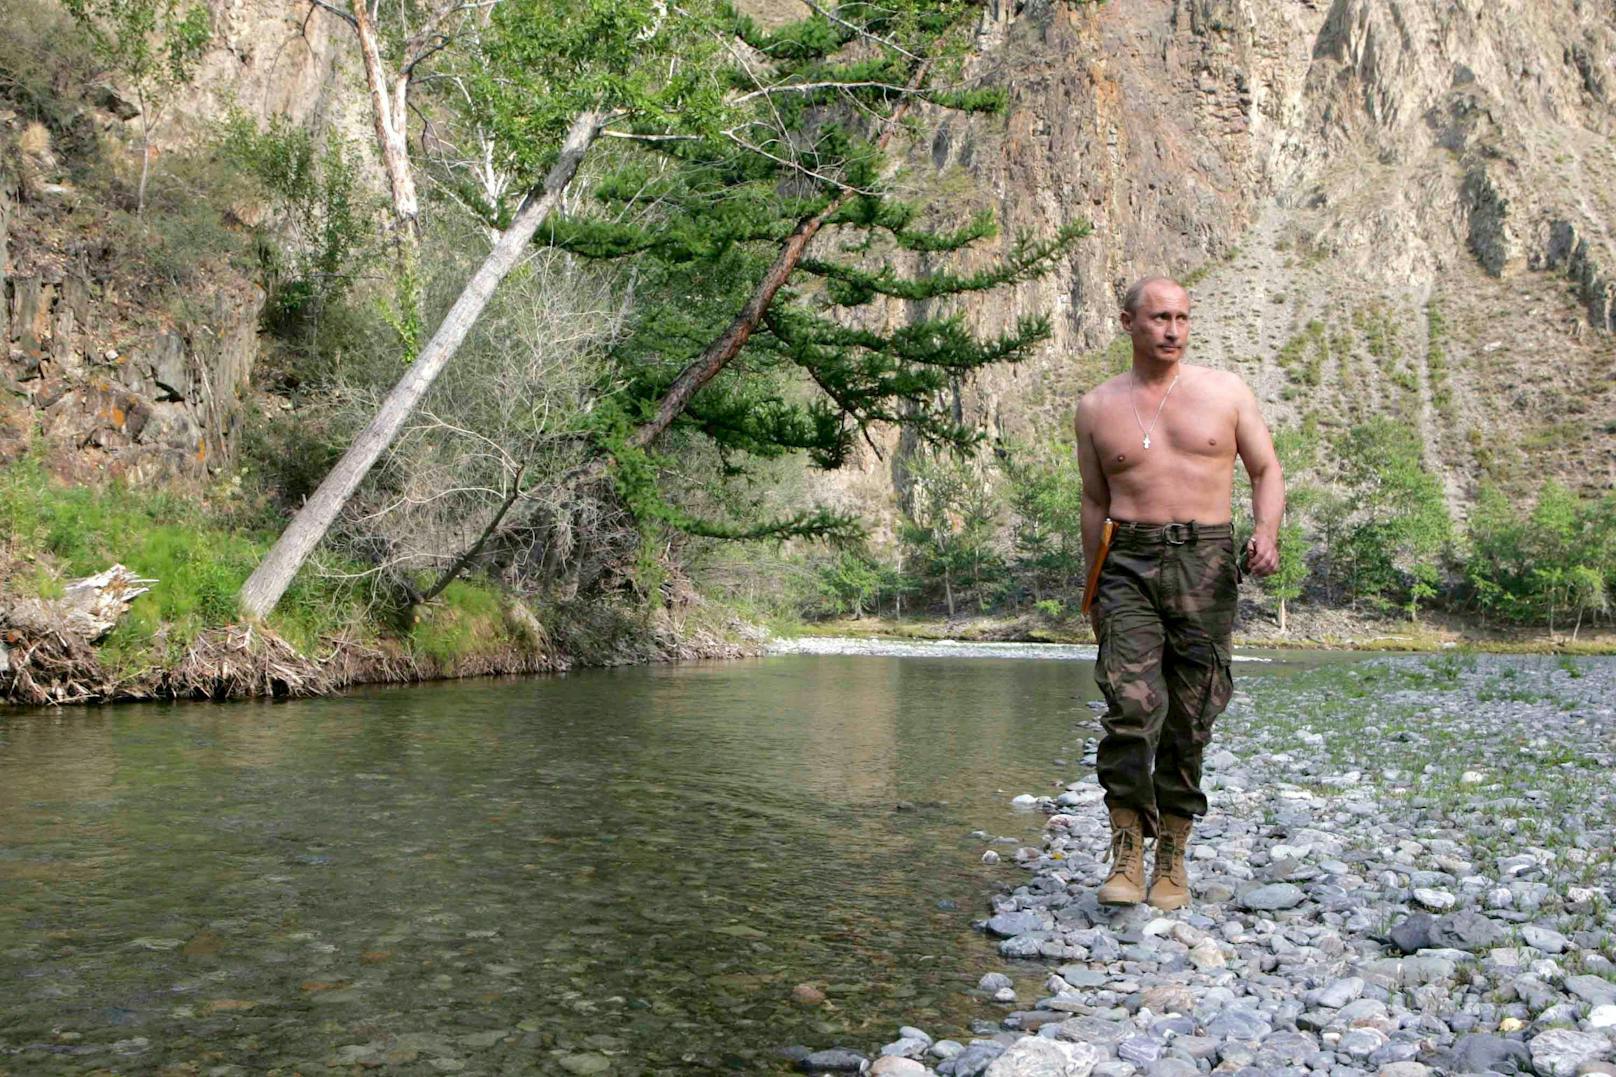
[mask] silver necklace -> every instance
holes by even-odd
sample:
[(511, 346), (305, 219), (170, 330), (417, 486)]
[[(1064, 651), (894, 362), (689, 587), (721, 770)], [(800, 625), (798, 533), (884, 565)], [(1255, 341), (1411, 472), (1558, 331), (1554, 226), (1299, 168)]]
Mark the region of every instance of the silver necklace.
[(1130, 403), (1138, 425), (1143, 435), (1143, 446), (1147, 451), (1151, 446), (1151, 435), (1168, 397), (1176, 386), (1181, 375), (1176, 375), (1160, 402), (1151, 423), (1148, 429), (1143, 423), (1134, 400), (1134, 390), (1137, 386), (1137, 374), (1130, 370), (1131, 385), (1130, 390)]

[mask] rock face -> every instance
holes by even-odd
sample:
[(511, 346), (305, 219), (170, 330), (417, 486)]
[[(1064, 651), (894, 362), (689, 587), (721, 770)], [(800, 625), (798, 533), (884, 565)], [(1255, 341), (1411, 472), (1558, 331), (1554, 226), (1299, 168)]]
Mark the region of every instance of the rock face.
[[(1053, 314), (1053, 338), (1037, 359), (984, 373), (957, 388), (957, 411), (995, 436), (1046, 437), (1066, 427), (1076, 397), (1113, 370), (1116, 301), (1128, 280), (1152, 271), (1195, 277), (1196, 361), (1237, 370), (1255, 387), (1273, 424), (1313, 414), (1327, 432), (1372, 414), (1401, 414), (1420, 427), (1455, 506), (1463, 503), (1486, 470), (1530, 467), (1590, 491), (1616, 483), (1616, 397), (1607, 374), (1616, 360), (1616, 188), (1607, 181), (1616, 159), (1616, 12), (1585, 0), (1154, 0), (1098, 4), (1032, 0), (988, 6), (975, 76), (1009, 90), (1004, 116), (937, 115), (934, 136), (911, 151), (936, 169), (921, 199), (961, 218), (982, 207), (997, 211), (1005, 246), (1022, 230), (1042, 235), (1078, 218), (1094, 227), (1050, 277), (967, 303), (973, 321), (992, 332), (1033, 311)], [(13, 382), (54, 435), (88, 447), (93, 466), (136, 476), (199, 475), (230, 462), (239, 395), (252, 365), (261, 296), (244, 280), (220, 287), (191, 325), (152, 327), (137, 339), (105, 340), (107, 298), (84, 265), (5, 267), (0, 258), (0, 368), (0, 457), (24, 444)], [(191, 137), (183, 117), (218, 117), (228, 101), (250, 112), (335, 128), (368, 160), (368, 112), (347, 26), (328, 13), (266, 0), (210, 0), (216, 38), (157, 143)], [(907, 486), (906, 446), (894, 431), (846, 472), (813, 478), (826, 500), (881, 515)], [(804, 13), (798, 0), (747, 0), (747, 9), (767, 22)], [(126, 99), (109, 86), (103, 108), (120, 123), (139, 124)]]
[[(145, 326), (110, 315), (108, 289), (82, 256), (64, 266), (45, 259), (19, 272), (9, 265), (0, 276), (0, 345), (8, 362), (1, 362), (0, 463), (15, 458), (27, 449), (35, 423), (46, 444), (66, 450), (60, 457), (83, 477), (117, 476), (136, 482), (196, 482), (234, 463), (244, 401), (258, 352), (258, 327), (264, 292), (240, 276), (215, 280), (193, 308), (192, 320), (181, 326)], [(11, 210), (9, 192), (0, 187), (0, 252), (6, 251)]]
[[(1033, 0), (991, 25), (981, 75), (1008, 88), (1012, 103), (1005, 117), (945, 117), (924, 153), (943, 174), (933, 204), (997, 210), (1007, 238), (1086, 218), (1095, 230), (1052, 275), (972, 308), (981, 327), (999, 330), (1027, 312), (1054, 314), (1054, 340), (1038, 359), (982, 374), (959, 390), (959, 410), (997, 435), (1047, 437), (1067, 427), (1075, 399), (1126, 359), (1100, 352), (1115, 335), (1115, 308), (1125, 283), (1151, 271), (1196, 277), (1193, 360), (1239, 371), (1256, 390), (1272, 423), (1287, 424), (1312, 411), (1328, 432), (1372, 414), (1404, 414), (1420, 427), (1456, 506), (1467, 500), (1485, 465), (1476, 444), (1492, 445), (1491, 467), (1522, 463), (1530, 434), (1567, 421), (1577, 430), (1532, 451), (1532, 467), (1593, 491), (1616, 480), (1616, 449), (1602, 433), (1616, 420), (1616, 398), (1608, 388), (1616, 323), (1616, 189), (1607, 182), (1616, 127), (1616, 12), (1577, 0), (1332, 0), (1157, 0), (1089, 6)], [(868, 505), (904, 486), (903, 445), (891, 460), (866, 459), (862, 475), (828, 477), (831, 491)], [(1316, 362), (1297, 362), (1308, 326), (1316, 322), (1326, 342)], [(1544, 317), (1572, 329), (1544, 335)]]
[[(183, 318), (155, 307), (148, 296), (121, 293), (96, 262), (95, 243), (75, 236), (63, 245), (40, 241), (42, 229), (20, 229), (11, 178), (0, 168), (0, 464), (25, 452), (37, 428), (52, 453), (53, 465), (83, 480), (115, 475), (135, 482), (196, 483), (234, 466), (245, 396), (258, 354), (263, 291), (247, 277), (232, 270), (206, 271), (200, 294), (188, 295)], [(369, 112), (351, 30), (335, 15), (276, 0), (208, 0), (213, 36), (191, 83), (179, 89), (151, 136), (158, 154), (213, 136), (211, 125), (233, 108), (259, 118), (277, 116), (344, 135), (362, 160), (369, 160)], [(97, 86), (89, 102), (103, 130), (136, 138), (142, 121), (131, 94), (111, 83)], [(53, 206), (34, 207), (47, 218)]]

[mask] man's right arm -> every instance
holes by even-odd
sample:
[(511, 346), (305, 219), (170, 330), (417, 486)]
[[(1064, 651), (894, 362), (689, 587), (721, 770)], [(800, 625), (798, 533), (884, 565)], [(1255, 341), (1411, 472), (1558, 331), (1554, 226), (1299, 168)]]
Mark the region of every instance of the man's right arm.
[(1082, 482), (1080, 523), (1086, 573), (1092, 569), (1098, 554), (1104, 523), (1109, 513), (1109, 489), (1093, 441), (1093, 424), (1095, 404), (1091, 394), (1080, 401), (1074, 421), (1079, 465)]

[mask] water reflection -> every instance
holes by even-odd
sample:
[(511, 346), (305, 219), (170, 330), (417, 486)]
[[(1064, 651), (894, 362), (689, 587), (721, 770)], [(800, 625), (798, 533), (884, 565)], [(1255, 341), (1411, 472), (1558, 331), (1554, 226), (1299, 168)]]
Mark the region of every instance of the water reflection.
[[(1009, 811), (1010, 794), (1043, 790), (1092, 723), (1087, 663), (802, 657), (382, 690), (296, 704), (150, 706), (0, 717), (0, 1068), (30, 1073), (234, 1066), (248, 1070), (380, 1064), (408, 1072), (556, 1072), (599, 1064), (624, 1073), (766, 1068), (781, 1044), (879, 1043), (910, 1019), (955, 1037), (991, 1010), (965, 992), (984, 971), (1003, 967), (988, 942), (968, 930), (988, 888), (1016, 871), (979, 865), (978, 826), (1034, 842), (1042, 819)], [(791, 988), (808, 982), (825, 990), (823, 1006), (795, 1005)]]

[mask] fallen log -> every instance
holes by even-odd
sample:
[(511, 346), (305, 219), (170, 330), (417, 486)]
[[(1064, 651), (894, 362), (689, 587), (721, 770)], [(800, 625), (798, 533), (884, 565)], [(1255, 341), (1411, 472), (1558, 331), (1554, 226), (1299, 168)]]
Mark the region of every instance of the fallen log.
[(108, 635), (134, 599), (150, 590), (149, 585), (158, 581), (140, 577), (119, 563), (102, 572), (69, 584), (59, 599), (28, 598), (0, 606), (0, 699), (23, 704), (52, 705), (89, 702), (104, 698), (110, 685), (93, 646)]

